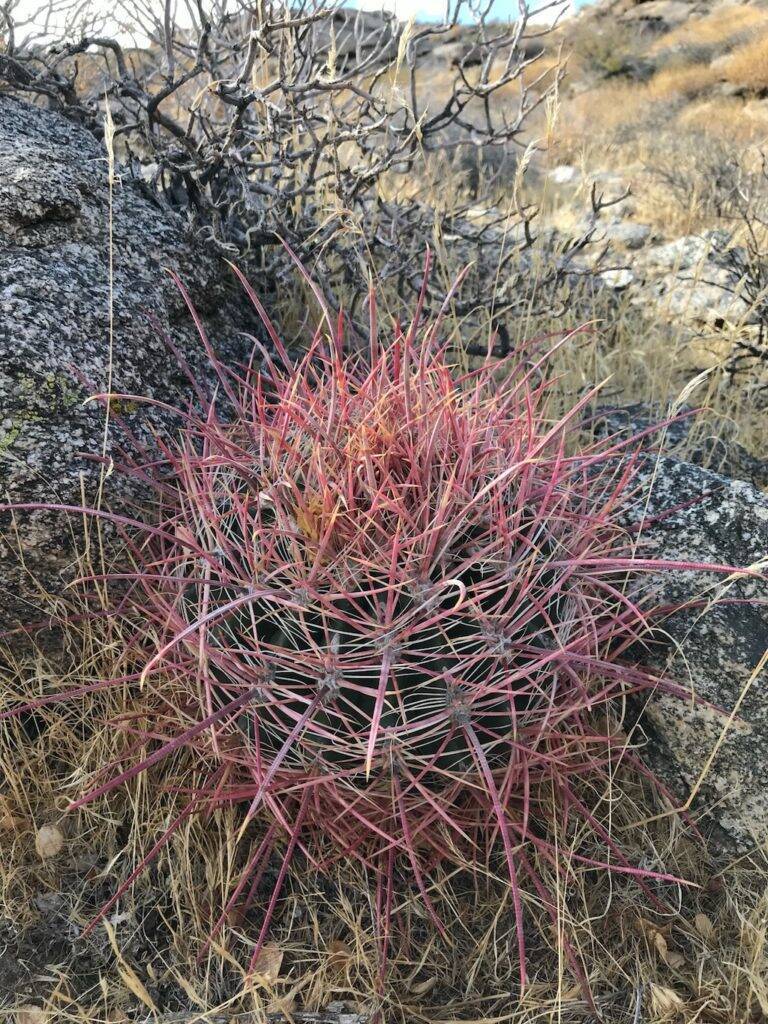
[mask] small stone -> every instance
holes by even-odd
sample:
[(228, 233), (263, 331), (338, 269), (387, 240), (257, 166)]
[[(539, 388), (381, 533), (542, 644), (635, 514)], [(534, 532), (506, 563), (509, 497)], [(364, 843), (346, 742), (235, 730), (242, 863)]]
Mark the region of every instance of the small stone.
[(640, 22), (654, 22), (667, 29), (677, 26), (687, 20), (691, 14), (691, 4), (686, 0), (648, 0), (646, 2), (636, 5), (622, 15), (622, 20)]
[(580, 175), (578, 168), (568, 165), (559, 165), (551, 170), (549, 174), (549, 178), (552, 183), (558, 185), (564, 185), (576, 183)]
[(599, 276), (602, 282), (609, 288), (616, 291), (626, 289), (635, 279), (633, 272), (627, 268), (619, 268), (619, 269), (603, 271)]
[(25, 1005), (18, 1008), (14, 1011), (14, 1024), (47, 1024), (49, 1017), (48, 1013), (41, 1008), (29, 1005)]
[(651, 227), (647, 224), (632, 222), (624, 222), (620, 221), (604, 226), (602, 233), (605, 240), (631, 250), (640, 249), (648, 240), (651, 233)]
[(672, 242), (649, 249), (644, 256), (644, 263), (671, 271), (687, 270), (699, 266), (710, 258), (713, 253), (721, 252), (729, 246), (731, 233), (720, 228), (697, 235), (683, 236)]
[(42, 860), (49, 859), (57, 856), (61, 851), (64, 845), (64, 837), (61, 831), (55, 825), (43, 825), (37, 832), (35, 840), (36, 851)]

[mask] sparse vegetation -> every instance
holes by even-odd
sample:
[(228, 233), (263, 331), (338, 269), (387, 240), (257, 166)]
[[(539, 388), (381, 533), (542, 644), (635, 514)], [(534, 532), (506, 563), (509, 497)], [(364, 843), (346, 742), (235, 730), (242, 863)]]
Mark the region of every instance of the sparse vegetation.
[[(640, 583), (583, 567), (589, 551), (616, 560), (627, 540), (609, 503), (612, 440), (596, 441), (577, 409), (601, 402), (664, 411), (685, 401), (703, 408), (677, 455), (724, 435), (759, 462), (765, 449), (768, 192), (760, 153), (768, 147), (768, 13), (755, 3), (718, 7), (670, 28), (645, 28), (604, 7), (547, 29), (529, 20), (429, 25), (331, 14), (322, 4), (199, 4), (180, 29), (167, 6), (132, 2), (83, 26), (83, 10), (62, 5), (54, 40), (33, 38), (10, 3), (0, 13), (0, 88), (57, 109), (101, 134), (108, 106), (123, 172), (248, 273), (278, 328), (263, 338), (264, 370), (221, 367), (217, 400), (201, 394), (184, 427), (132, 468), (153, 480), (147, 530), (132, 524), (122, 553), (104, 552), (91, 524), (74, 584), (51, 602), (51, 631), (22, 649), (11, 636), (0, 662), (0, 819), (0, 937), (35, 969), (0, 972), (0, 1013), (22, 1001), (42, 1007), (44, 1023), (106, 1021), (255, 1019), (321, 1009), (335, 999), (364, 1014), (382, 1006), (385, 1021), (590, 1021), (752, 1024), (768, 1015), (768, 868), (764, 846), (714, 863), (695, 833), (709, 809), (680, 818), (673, 797), (642, 768), (647, 737), (621, 703), (628, 689), (646, 689), (625, 646), (654, 608)], [(403, 591), (439, 514), (460, 524), (473, 496), (489, 516), (454, 538), (455, 572), (419, 584), (450, 587), (426, 621)], [(226, 703), (246, 695), (260, 657), (266, 667), (265, 717), (256, 725)], [(285, 611), (261, 598), (255, 625), (237, 602), (261, 574), (279, 581)], [(503, 528), (522, 586), (499, 580), (483, 544)], [(741, 304), (727, 316), (708, 291), (692, 316), (688, 300), (715, 277)], [(510, 641), (526, 697), (495, 684)], [(496, 713), (521, 753), (498, 768)], [(269, 450), (266, 483), (254, 505), (253, 452)], [(418, 347), (448, 293), (441, 317), (442, 350)], [(383, 651), (408, 661), (381, 690)], [(679, 273), (685, 246), (666, 258), (658, 251), (688, 238), (699, 254)], [(356, 679), (355, 699), (334, 704), (339, 673)], [(602, 469), (593, 479), (575, 473), (577, 452)], [(275, 235), (291, 243), (308, 272), (303, 279)], [(510, 478), (495, 499), (488, 461)], [(564, 652), (575, 646), (595, 671), (575, 668)], [(496, 427), (486, 446), (474, 442), (481, 422)], [(380, 344), (366, 373), (372, 318)], [(0, 435), (0, 454), (18, 438), (14, 424)], [(468, 473), (460, 491), (454, 466), (463, 451)], [(394, 621), (408, 620), (395, 647), (387, 647)], [(537, 454), (514, 474), (519, 446)], [(494, 629), (523, 615), (513, 637)], [(648, 229), (636, 249), (623, 230)], [(435, 253), (431, 275), (422, 271), (427, 243)], [(400, 730), (396, 756), (382, 728)], [(321, 304), (328, 312), (316, 333), (309, 329)], [(714, 235), (717, 261), (697, 241)], [(408, 320), (423, 289), (423, 318)], [(127, 40), (129, 15), (142, 38)], [(126, 407), (115, 399), (113, 430)]]
[(768, 91), (768, 30), (750, 41), (734, 49), (717, 68), (726, 81), (737, 87), (763, 97)]
[(581, 22), (568, 36), (568, 42), (571, 52), (570, 61), (574, 62), (580, 73), (585, 73), (598, 79), (619, 77), (642, 81), (653, 73), (653, 64), (642, 57), (645, 41), (640, 30), (615, 21), (607, 21), (599, 26)]
[[(542, 65), (541, 28), (530, 25), (527, 11), (513, 24), (492, 23), (487, 11), (474, 27), (459, 25), (467, 3), (461, 0), (446, 24), (403, 24), (390, 14), (369, 14), (313, 0), (294, 5), (288, 18), (283, 4), (211, 3), (186, 24), (176, 24), (160, 5), (127, 2), (108, 15), (89, 6), (67, 8), (72, 15), (55, 46), (40, 47), (12, 2), (2, 16), (8, 26), (0, 67), (8, 87), (21, 96), (41, 97), (101, 133), (108, 104), (116, 150), (133, 174), (146, 179), (162, 202), (188, 219), (198, 234), (227, 256), (246, 260), (263, 285), (271, 289), (291, 271), (278, 238), (288, 243), (321, 283), (328, 303), (353, 315), (366, 297), (371, 260), (379, 281), (392, 284), (390, 300), (407, 303), (419, 291), (424, 242), (457, 231), (487, 265), (498, 257), (498, 244), (467, 221), (466, 213), (483, 195), (475, 187), (469, 199), (453, 191), (451, 203), (421, 203), (411, 187), (429, 159), (442, 156), (455, 165), (470, 153), (521, 150), (521, 134), (535, 111), (544, 108), (557, 87), (559, 62)], [(533, 211), (513, 202), (504, 210), (504, 229), (524, 234)], [(460, 56), (444, 62), (439, 86), (428, 66), (433, 48), (458, 44)], [(130, 44), (125, 25), (149, 41), (149, 49)], [(465, 311), (486, 303), (476, 287)]]
[(719, 79), (717, 71), (707, 64), (693, 64), (679, 66), (668, 66), (658, 71), (649, 82), (647, 98), (651, 101), (670, 101), (679, 97), (689, 101), (708, 91)]

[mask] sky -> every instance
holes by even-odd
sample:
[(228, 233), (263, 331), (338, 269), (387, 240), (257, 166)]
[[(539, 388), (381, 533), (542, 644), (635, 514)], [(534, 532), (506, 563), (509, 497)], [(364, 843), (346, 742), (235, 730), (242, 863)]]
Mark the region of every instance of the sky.
[[(387, 9), (395, 11), (401, 18), (406, 19), (415, 16), (417, 20), (442, 20), (446, 9), (446, 0), (383, 0), (357, 0), (355, 5), (368, 9), (379, 10), (383, 6)], [(518, 0), (493, 0), (492, 16), (503, 20), (516, 17), (519, 11)], [(564, 9), (568, 13), (575, 7), (582, 6), (585, 0), (561, 0), (558, 6), (558, 11)], [(538, 6), (543, 6), (548, 0), (529, 0), (529, 7), (533, 10)], [(542, 19), (552, 20), (553, 12), (549, 11), (542, 15)], [(470, 8), (472, 0), (465, 7), (467, 7), (465, 20), (470, 20)]]
[[(417, 20), (430, 21), (443, 21), (446, 15), (446, 0), (342, 0), (343, 3), (371, 10), (387, 9), (394, 11), (403, 21), (413, 17)], [(547, 7), (538, 20), (551, 22), (555, 16), (566, 16), (574, 10), (591, 0), (526, 0), (532, 13), (538, 7)], [(492, 0), (491, 16), (503, 20), (516, 17), (519, 12), (519, 0)], [(41, 0), (19, 0), (15, 10), (16, 17), (22, 16), (31, 17), (34, 25), (38, 24), (39, 12), (42, 6)], [(485, 8), (490, 0), (463, 0), (461, 21), (472, 22), (472, 8)], [(88, 6), (91, 11), (99, 12), (108, 17), (111, 9), (110, 0), (91, 0)], [(183, 13), (184, 5), (183, 0), (175, 0), (179, 15)], [(162, 10), (162, 0), (149, 0), (149, 3), (157, 3)], [(130, 6), (130, 0), (126, 0), (122, 6), (123, 11)], [(452, 9), (457, 0), (450, 0)]]

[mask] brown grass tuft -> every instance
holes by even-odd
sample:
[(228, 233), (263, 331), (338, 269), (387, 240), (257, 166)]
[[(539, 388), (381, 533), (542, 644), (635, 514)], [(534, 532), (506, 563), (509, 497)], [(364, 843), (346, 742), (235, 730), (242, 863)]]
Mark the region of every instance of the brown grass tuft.
[(654, 75), (647, 87), (647, 97), (652, 101), (664, 100), (669, 101), (679, 98), (689, 100), (697, 97), (704, 93), (718, 82), (720, 75), (708, 65), (694, 65), (664, 68)]
[[(768, 1009), (766, 926), (768, 919), (768, 861), (758, 853), (715, 872), (700, 847), (689, 839), (676, 817), (658, 804), (639, 780), (620, 774), (601, 795), (613, 830), (649, 865), (663, 865), (701, 887), (680, 889), (677, 912), (659, 917), (642, 904), (632, 883), (583, 874), (567, 892), (555, 873), (548, 880), (558, 895), (561, 925), (544, 931), (530, 952), (535, 974), (523, 1000), (514, 993), (513, 922), (500, 864), (472, 874), (435, 872), (430, 879), (430, 895), (454, 920), (445, 940), (432, 932), (417, 893), (404, 891), (398, 895), (398, 911), (407, 917), (412, 942), (399, 949), (385, 993), (385, 1019), (392, 1024), (454, 1022), (529, 1024), (544, 1020), (583, 1024), (595, 1017), (567, 973), (557, 946), (562, 928), (572, 929), (584, 958), (601, 1018), (618, 1022), (676, 1020), (739, 1024), (758, 1019)], [(33, 997), (0, 992), (0, 1009), (36, 1003), (48, 1024), (150, 1020), (213, 1024), (221, 1016), (239, 1024), (263, 1019), (267, 1011), (318, 1009), (338, 999), (363, 1012), (370, 1007), (377, 967), (368, 879), (356, 863), (340, 864), (333, 878), (323, 878), (307, 867), (294, 874), (254, 984), (248, 985), (228, 954), (228, 943), (237, 942), (242, 923), (233, 918), (228, 938), (196, 967), (193, 954), (207, 927), (211, 904), (222, 897), (239, 866), (222, 838), (234, 825), (225, 813), (206, 821), (192, 821), (179, 832), (154, 873), (125, 898), (109, 926), (86, 943), (67, 943), (68, 955), (40, 971)], [(105, 802), (71, 819), (60, 816), (65, 799), (79, 789), (83, 773), (114, 754), (114, 731), (103, 722), (107, 713), (138, 708), (122, 694), (110, 697), (110, 707), (85, 705), (65, 722), (50, 710), (36, 739), (7, 727), (0, 738), (0, 762), (16, 783), (6, 792), (21, 823), (11, 839), (4, 836), (4, 856), (0, 865), (0, 914), (20, 933), (32, 927), (40, 945), (53, 929), (74, 935), (91, 914), (98, 890), (127, 875), (148, 833), (156, 834), (174, 811), (174, 799), (155, 788), (137, 786), (128, 799)], [(1, 682), (17, 696), (38, 694), (42, 686), (65, 688), (110, 670), (119, 671), (119, 637), (71, 633), (68, 663), (53, 663), (41, 650), (10, 661)], [(44, 863), (33, 853), (36, 824), (56, 820), (67, 835), (67, 852)], [(20, 944), (34, 968), (34, 948)], [(563, 835), (564, 852), (574, 839)]]
[(762, 94), (768, 91), (768, 33), (765, 33), (736, 49), (718, 65), (722, 75), (729, 83), (754, 93)]
[(723, 47), (730, 40), (738, 37), (743, 33), (768, 27), (768, 11), (755, 5), (728, 3), (717, 7), (703, 17), (691, 17), (678, 27), (669, 32), (661, 34), (649, 47), (649, 53), (654, 54), (678, 48), (701, 46)]

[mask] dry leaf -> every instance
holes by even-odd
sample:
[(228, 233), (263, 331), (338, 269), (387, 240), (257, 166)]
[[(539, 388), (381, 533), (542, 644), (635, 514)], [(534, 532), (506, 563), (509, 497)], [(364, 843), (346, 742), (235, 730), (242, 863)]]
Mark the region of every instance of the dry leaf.
[(682, 960), (679, 953), (670, 951), (667, 938), (670, 929), (668, 925), (661, 928), (652, 922), (641, 917), (637, 921), (638, 928), (644, 936), (649, 945), (664, 962), (671, 967), (681, 966)]
[(334, 939), (328, 944), (329, 958), (329, 965), (340, 967), (346, 966), (351, 957), (351, 951), (345, 942), (338, 939)]
[(433, 976), (423, 981), (412, 983), (409, 988), (410, 993), (416, 996), (423, 996), (429, 993), (435, 986), (437, 981), (436, 977)]
[(677, 993), (672, 989), (652, 983), (649, 985), (650, 1001), (653, 1012), (658, 1017), (663, 1018), (675, 1015), (681, 1012), (684, 1007), (683, 1001)]
[(636, 921), (636, 927), (644, 936), (648, 944), (669, 967), (677, 969), (684, 965), (685, 959), (678, 951), (670, 950), (668, 940), (671, 930), (671, 924), (660, 926), (640, 916)]
[(15, 1024), (46, 1024), (49, 1018), (47, 1012), (40, 1008), (33, 1006), (22, 1006), (15, 1010)]
[(255, 980), (261, 985), (270, 987), (275, 985), (279, 979), (280, 971), (284, 954), (278, 944), (270, 943), (263, 947), (254, 966), (253, 975)]
[(670, 950), (666, 938), (661, 931), (655, 930), (649, 931), (649, 938), (652, 942), (653, 947), (661, 958), (670, 968), (679, 969), (685, 962), (685, 958), (677, 951)]
[(61, 831), (55, 825), (43, 825), (36, 833), (35, 843), (36, 851), (41, 859), (48, 859), (57, 856), (61, 851), (64, 845), (64, 837)]
[(696, 931), (705, 941), (710, 942), (714, 940), (715, 936), (715, 928), (710, 918), (706, 914), (700, 913), (696, 913), (694, 920), (694, 926)]
[(6, 796), (0, 795), (0, 831), (21, 831), (24, 823), (22, 819), (13, 813), (12, 804)]

